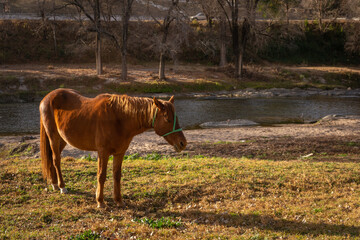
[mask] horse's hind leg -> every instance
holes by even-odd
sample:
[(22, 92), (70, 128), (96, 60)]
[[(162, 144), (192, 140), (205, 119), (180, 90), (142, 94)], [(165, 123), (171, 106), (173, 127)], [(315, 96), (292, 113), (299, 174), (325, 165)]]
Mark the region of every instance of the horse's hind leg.
[(106, 178), (107, 167), (109, 155), (104, 153), (98, 152), (98, 169), (97, 176), (98, 180), (96, 194), (97, 207), (105, 207), (104, 200), (103, 191), (104, 193), (104, 185)]
[(64, 140), (61, 137), (58, 131), (54, 117), (52, 108), (47, 100), (45, 102), (44, 99), (41, 103), (39, 108), (43, 126), (47, 135), (52, 154), (52, 164), (50, 164), (50, 173), (51, 181), (53, 185), (54, 189), (58, 189), (59, 186), (62, 193), (66, 193), (65, 185), (62, 177), (60, 164), (61, 160), (60, 155), (66, 144)]
[(121, 192), (121, 183), (122, 169), (122, 165), (123, 159), (125, 152), (123, 152), (123, 153), (115, 155), (114, 156), (113, 165), (113, 169), (114, 189), (114, 200), (118, 207), (124, 207), (125, 205), (122, 199)]
[[(50, 146), (52, 150), (53, 156), (53, 162), (56, 175), (57, 181), (53, 179), (52, 182), (57, 182), (59, 187), (61, 191), (61, 193), (67, 193), (67, 189), (65, 188), (65, 184), (62, 175), (60, 162), (61, 164), (61, 152), (64, 148), (66, 145), (65, 141), (61, 138), (59, 134), (53, 134), (56, 135), (49, 138), (50, 142)], [(54, 189), (58, 189), (55, 186)], [(52, 176), (53, 178), (53, 174), (51, 174)]]
[[(54, 190), (58, 190), (61, 188), (59, 188), (57, 172), (55, 166), (55, 160), (54, 163), (51, 167), (51, 181), (53, 189)], [(64, 148), (65, 148), (66, 144), (66, 142), (60, 138), (60, 156), (61, 158), (61, 153)], [(64, 191), (63, 189), (62, 192)]]

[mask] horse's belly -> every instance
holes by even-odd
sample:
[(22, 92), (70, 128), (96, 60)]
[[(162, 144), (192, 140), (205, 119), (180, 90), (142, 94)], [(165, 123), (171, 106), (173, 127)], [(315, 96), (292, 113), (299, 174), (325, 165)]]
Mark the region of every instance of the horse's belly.
[(88, 136), (86, 136), (80, 132), (76, 133), (73, 132), (75, 131), (66, 131), (59, 129), (59, 133), (63, 140), (68, 144), (79, 149), (89, 151), (95, 151), (97, 150), (94, 142), (94, 137)]

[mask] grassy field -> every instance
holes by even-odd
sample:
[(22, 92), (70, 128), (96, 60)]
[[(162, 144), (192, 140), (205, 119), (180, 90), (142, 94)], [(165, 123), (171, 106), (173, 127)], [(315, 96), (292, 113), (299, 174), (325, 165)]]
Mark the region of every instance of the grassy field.
[(112, 161), (109, 162), (108, 177), (105, 187), (105, 199), (108, 206), (104, 209), (96, 209), (95, 195), (97, 164), (93, 158), (81, 159), (65, 158), (62, 162), (62, 167), (69, 194), (65, 195), (53, 191), (42, 181), (39, 159), (9, 158), (0, 160), (0, 239), (360, 239), (360, 164), (353, 162), (335, 162), (327, 161), (317, 162), (296, 160), (290, 161), (278, 161), (241, 158), (206, 158), (200, 155), (192, 157), (172, 158), (155, 154), (140, 158), (136, 155), (128, 156), (124, 163), (122, 189), (127, 208), (118, 210), (112, 199)]

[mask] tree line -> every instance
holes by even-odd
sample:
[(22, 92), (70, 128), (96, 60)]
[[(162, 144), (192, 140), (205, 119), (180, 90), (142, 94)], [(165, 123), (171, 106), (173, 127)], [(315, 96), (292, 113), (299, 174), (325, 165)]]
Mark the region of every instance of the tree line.
[[(230, 49), (231, 60), (234, 67), (233, 77), (239, 79), (243, 78), (243, 63), (249, 39), (272, 38), (268, 33), (273, 24), (280, 22), (282, 27), (280, 34), (289, 35), (294, 34), (288, 29), (291, 12), (303, 5), (307, 9), (311, 9), (313, 19), (317, 22), (320, 31), (326, 31), (336, 19), (346, 17), (351, 18), (360, 16), (360, 0), (188, 0), (184, 1), (176, 0), (137, 0), (145, 6), (143, 16), (147, 16), (157, 25), (158, 33), (154, 41), (159, 57), (159, 71), (158, 78), (165, 81), (165, 63), (166, 58), (176, 54), (181, 44), (187, 41), (187, 34), (192, 31), (192, 25), (189, 18), (188, 9), (192, 6), (197, 6), (206, 16), (206, 27), (211, 31), (216, 24), (218, 27), (216, 32), (220, 47), (220, 66), (225, 66), (227, 62), (227, 55)], [(135, 34), (129, 30), (130, 21), (133, 15), (134, 0), (64, 0), (60, 1), (50, 0), (37, 0), (37, 5), (43, 24), (50, 24), (53, 31), (54, 45), (56, 49), (56, 26), (49, 20), (54, 19), (57, 12), (67, 9), (80, 22), (86, 20), (91, 23), (87, 30), (94, 33), (95, 41), (95, 48), (96, 70), (97, 74), (103, 74), (102, 57), (102, 47), (104, 38), (110, 39), (118, 49), (121, 54), (122, 71), (121, 80), (127, 80), (127, 63), (129, 34)], [(353, 42), (347, 47), (356, 52), (360, 49), (358, 35), (355, 33)], [(259, 24), (258, 19), (266, 20), (270, 23), (265, 25)], [(145, 21), (140, 19), (136, 21)]]

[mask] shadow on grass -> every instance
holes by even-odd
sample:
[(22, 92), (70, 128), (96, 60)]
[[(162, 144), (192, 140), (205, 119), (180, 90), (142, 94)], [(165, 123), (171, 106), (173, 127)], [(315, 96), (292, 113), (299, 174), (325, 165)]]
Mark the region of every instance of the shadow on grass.
[[(282, 219), (278, 217), (270, 215), (254, 214), (246, 214), (230, 213), (226, 212), (222, 213), (217, 213), (206, 210), (195, 210), (167, 211), (163, 211), (169, 200), (173, 202), (173, 204), (180, 203), (191, 203), (195, 198), (199, 199), (209, 194), (200, 187), (191, 188), (189, 186), (183, 190), (178, 189), (176, 196), (170, 194), (171, 196), (164, 194), (156, 195), (152, 198), (148, 197), (140, 203), (135, 199), (127, 195), (123, 196), (126, 200), (127, 208), (133, 210), (136, 217), (151, 217), (155, 212), (156, 218), (167, 217), (174, 217), (183, 219), (190, 223), (209, 225), (218, 225), (226, 227), (241, 228), (246, 228), (251, 229), (255, 228), (265, 230), (283, 232), (291, 234), (308, 235), (316, 236), (320, 235), (337, 236), (360, 236), (360, 226), (349, 226), (341, 224), (333, 224), (321, 222), (317, 223), (306, 222), (303, 218), (298, 221), (294, 220)], [(217, 199), (213, 199), (213, 201), (217, 201)]]
[(160, 217), (165, 216), (181, 217), (182, 219), (186, 219), (190, 222), (196, 222), (197, 224), (214, 225), (219, 225), (236, 228), (240, 227), (247, 228), (255, 228), (264, 230), (279, 231), (288, 233), (305, 235), (310, 234), (314, 236), (324, 234), (324, 235), (341, 236), (360, 236), (360, 227), (356, 226), (351, 226), (323, 223), (310, 223), (298, 221), (282, 219), (278, 219), (273, 216), (256, 214), (239, 214), (219, 213), (197, 210), (189, 210), (183, 213), (175, 212), (166, 212), (159, 214)]

